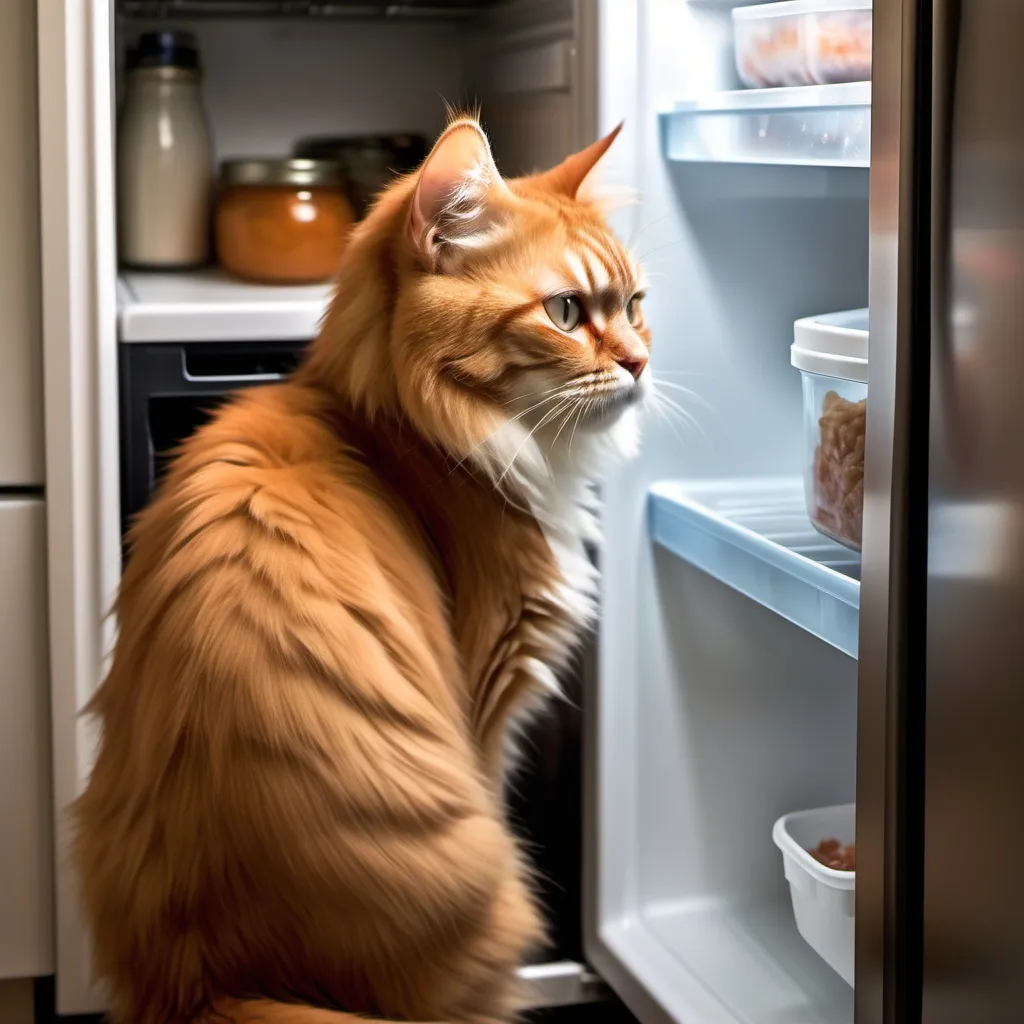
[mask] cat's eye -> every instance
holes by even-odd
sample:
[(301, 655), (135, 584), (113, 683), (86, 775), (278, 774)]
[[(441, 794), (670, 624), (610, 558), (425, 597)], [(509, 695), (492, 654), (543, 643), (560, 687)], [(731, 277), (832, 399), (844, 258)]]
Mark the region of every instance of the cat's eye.
[(552, 322), (562, 331), (570, 332), (576, 329), (584, 320), (584, 312), (582, 303), (577, 295), (571, 294), (562, 294), (549, 298), (544, 303), (544, 308)]
[(626, 302), (625, 312), (627, 320), (631, 326), (635, 327), (639, 326), (642, 320), (640, 305), (643, 295), (638, 293)]

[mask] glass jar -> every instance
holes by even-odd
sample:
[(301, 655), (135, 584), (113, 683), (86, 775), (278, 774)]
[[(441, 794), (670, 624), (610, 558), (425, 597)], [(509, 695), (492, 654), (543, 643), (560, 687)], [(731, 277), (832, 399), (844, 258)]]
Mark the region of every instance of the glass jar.
[(143, 33), (126, 58), (127, 86), (118, 128), (118, 208), (119, 258), (123, 264), (144, 269), (183, 269), (202, 265), (209, 261), (210, 211), (213, 181), (213, 155), (200, 90), (199, 55), (191, 33), (163, 31)]
[(328, 280), (336, 273), (347, 234), (355, 220), (352, 209), (344, 193), (342, 169), (336, 162), (304, 159), (230, 160), (221, 166), (221, 187), (215, 219), (217, 257), (224, 268), (239, 277), (262, 283), (285, 284), (315, 283)]
[(413, 171), (423, 162), (427, 154), (426, 138), (416, 134), (399, 134), (390, 136), (320, 137), (301, 139), (296, 143), (293, 152), (296, 157), (335, 160), (341, 165), (345, 176), (347, 192), (358, 217), (365, 217), (375, 198), (395, 177)]

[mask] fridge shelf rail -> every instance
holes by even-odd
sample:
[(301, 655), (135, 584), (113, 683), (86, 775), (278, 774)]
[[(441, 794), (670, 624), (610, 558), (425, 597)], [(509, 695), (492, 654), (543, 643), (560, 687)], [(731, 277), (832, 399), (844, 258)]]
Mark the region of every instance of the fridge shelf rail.
[(859, 584), (860, 562), (859, 555), (822, 536), (811, 525), (805, 511), (802, 484), (799, 478), (768, 478), (751, 480), (690, 483), (667, 481), (656, 483), (650, 490), (648, 512), (650, 533), (655, 543), (854, 658), (858, 652)]
[(871, 83), (859, 83), (742, 90), (719, 93), (697, 100), (677, 103), (672, 111), (662, 115), (663, 144), (667, 158), (673, 161), (868, 168), (870, 160)]

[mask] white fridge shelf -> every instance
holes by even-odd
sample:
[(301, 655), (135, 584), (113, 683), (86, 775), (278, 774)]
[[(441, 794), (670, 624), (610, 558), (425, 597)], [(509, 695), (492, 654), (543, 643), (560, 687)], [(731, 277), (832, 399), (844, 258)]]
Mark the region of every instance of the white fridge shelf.
[(859, 586), (860, 556), (821, 535), (811, 525), (806, 514), (800, 478), (769, 478), (752, 480), (687, 483), (666, 480), (652, 486), (649, 503), (649, 526), (654, 542), (854, 658), (858, 651)]
[(119, 339), (125, 343), (310, 340), (314, 335), (333, 291), (333, 283), (296, 286), (266, 285), (241, 281), (216, 268), (189, 272), (124, 272), (118, 279)]
[(719, 93), (700, 99), (677, 103), (672, 111), (662, 115), (665, 155), (673, 161), (868, 168), (870, 155), (871, 82), (744, 90)]

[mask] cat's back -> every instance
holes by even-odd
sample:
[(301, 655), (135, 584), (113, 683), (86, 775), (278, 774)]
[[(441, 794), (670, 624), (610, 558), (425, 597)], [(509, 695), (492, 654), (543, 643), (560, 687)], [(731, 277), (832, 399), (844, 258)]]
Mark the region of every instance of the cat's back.
[[(372, 465), (372, 457), (317, 409), (317, 398), (294, 384), (247, 394), (227, 407), (185, 444), (150, 507), (139, 517), (118, 601), (119, 635), (110, 672), (91, 704), (104, 729), (88, 787), (76, 805), (76, 855), (100, 973), (117, 980), (121, 1021), (190, 1020), (212, 996), (262, 994), (414, 1019), (449, 1019), (478, 998), (483, 975), (489, 1000), (504, 999), (509, 965), (538, 929), (519, 876), (516, 854), (482, 778), (465, 724), (467, 700), (436, 569), (408, 511)], [(433, 947), (440, 921), (466, 948)], [(401, 984), (395, 984), (391, 964), (406, 964)]]
[[(414, 516), (395, 502), (355, 439), (340, 434), (325, 411), (326, 397), (308, 388), (286, 384), (248, 391), (225, 406), (183, 445), (151, 504), (141, 513), (130, 534), (130, 554), (118, 609), (122, 627), (137, 615), (132, 595), (138, 590), (188, 584), (202, 592), (203, 573), (229, 587), (233, 578), (279, 590), (282, 598), (316, 597), (316, 576), (340, 596), (348, 580), (363, 598), (371, 599), (380, 585), (401, 576), (404, 590), (436, 589), (436, 580)], [(288, 572), (307, 574), (304, 578), (291, 578)]]
[[(438, 577), (414, 518), (394, 500), (363, 452), (324, 416), (324, 396), (298, 385), (286, 384), (249, 391), (225, 406), (181, 448), (154, 499), (132, 527), (128, 562), (117, 602), (119, 637), (112, 669), (95, 703), (101, 715), (117, 706), (117, 690), (151, 691), (146, 698), (166, 712), (220, 700), (223, 689), (233, 683), (258, 699), (268, 699), (290, 673), (318, 674), (335, 690), (359, 685), (349, 659), (370, 657), (369, 636), (384, 637), (404, 662), (435, 666), (439, 676), (450, 671), (454, 659)], [(403, 702), (400, 691), (379, 695), (380, 700)], [(417, 677), (428, 681), (433, 673), (420, 671)]]

